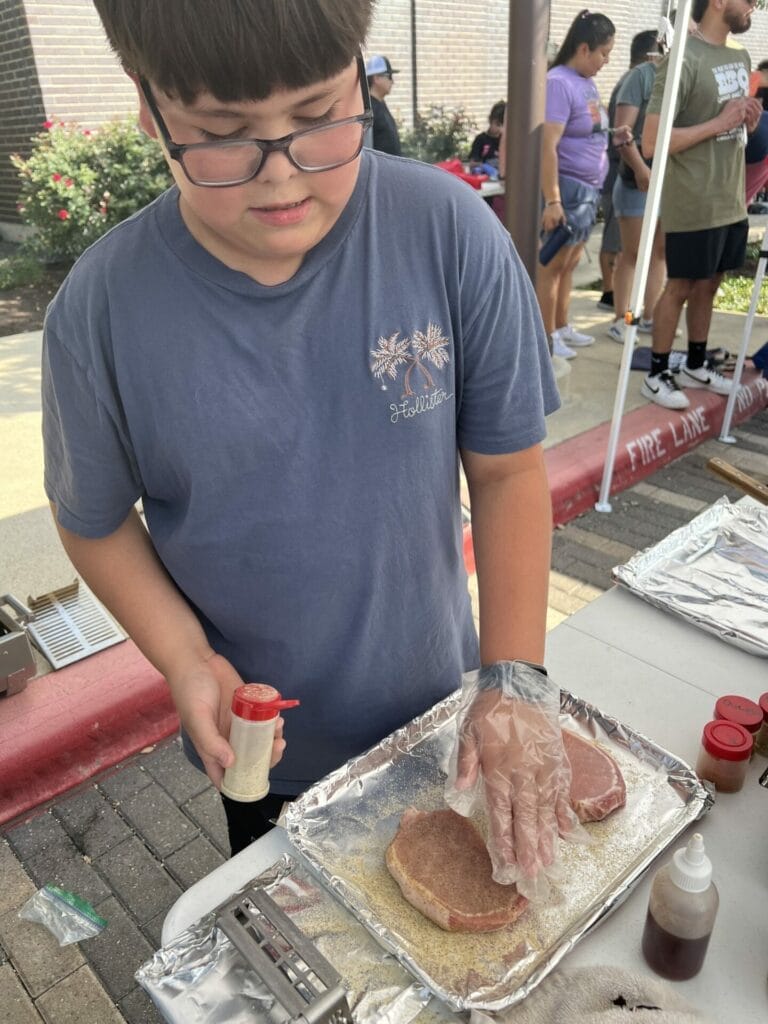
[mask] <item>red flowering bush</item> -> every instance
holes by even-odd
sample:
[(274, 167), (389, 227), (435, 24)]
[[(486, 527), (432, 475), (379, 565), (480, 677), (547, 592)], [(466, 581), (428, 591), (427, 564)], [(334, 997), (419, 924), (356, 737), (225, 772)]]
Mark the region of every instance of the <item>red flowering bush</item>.
[(91, 132), (74, 123), (56, 123), (49, 120), (44, 123), (41, 132), (33, 138), (32, 152), (27, 159), (15, 155), (10, 159), (18, 170), (20, 183), (18, 207), (22, 220), (36, 230), (25, 248), (47, 263), (72, 262), (91, 244), (109, 229), (144, 206), (169, 186), (171, 179), (159, 146), (142, 132), (134, 121), (110, 122)]

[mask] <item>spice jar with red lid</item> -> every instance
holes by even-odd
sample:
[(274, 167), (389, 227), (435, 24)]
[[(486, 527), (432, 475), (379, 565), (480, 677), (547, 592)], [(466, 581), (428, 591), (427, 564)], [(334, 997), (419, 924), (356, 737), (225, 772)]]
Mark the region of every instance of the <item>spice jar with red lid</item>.
[(763, 712), (757, 703), (745, 697), (737, 695), (727, 695), (717, 699), (714, 710), (714, 718), (733, 722), (742, 726), (753, 736), (753, 741), (763, 722)]
[(713, 783), (719, 792), (737, 792), (742, 788), (746, 775), (753, 744), (753, 737), (742, 725), (722, 719), (707, 722), (703, 729), (701, 747), (696, 766), (696, 772), (700, 777)]
[(253, 683), (240, 686), (233, 693), (231, 709), (232, 714), (229, 741), (235, 755), (234, 763), (225, 770), (221, 788), (222, 793), (237, 801), (250, 802), (262, 799), (269, 791), (269, 771), (276, 721), (281, 710), (298, 706), (298, 700), (284, 700), (276, 689), (266, 684)]
[(768, 757), (768, 692), (761, 695), (758, 701), (758, 705), (761, 710), (763, 718), (761, 726), (755, 736), (754, 744), (754, 748), (757, 753), (762, 755)]

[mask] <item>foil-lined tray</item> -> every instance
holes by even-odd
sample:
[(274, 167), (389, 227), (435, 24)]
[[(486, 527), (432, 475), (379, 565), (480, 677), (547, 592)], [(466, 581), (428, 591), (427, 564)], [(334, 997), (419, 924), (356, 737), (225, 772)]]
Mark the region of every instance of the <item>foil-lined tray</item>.
[(673, 532), (659, 543), (635, 555), (626, 564), (613, 568), (613, 578), (641, 598), (661, 609), (672, 613), (738, 647), (763, 657), (768, 656), (768, 507), (747, 498), (734, 505), (726, 498), (721, 498), (686, 525)]
[(563, 876), (548, 900), (530, 907), (514, 924), (498, 932), (482, 934), (448, 933), (431, 923), (407, 903), (385, 867), (384, 855), (407, 806), (429, 811), (444, 806), (443, 793), (449, 756), (454, 740), (459, 694), (454, 694), (309, 789), (288, 808), (283, 822), (291, 841), (331, 891), (409, 971), (454, 1011), (507, 1009), (525, 998), (589, 930), (621, 903), (655, 857), (712, 805), (712, 797), (688, 765), (636, 732), (570, 693), (561, 691), (561, 724), (601, 744), (616, 759), (625, 778), (627, 805), (602, 822), (586, 825), (592, 841), (589, 845), (562, 844)]
[[(426, 989), (389, 955), (347, 910), (315, 880), (307, 868), (287, 854), (248, 884), (265, 890), (342, 976), (355, 1024), (408, 1024), (418, 1018), (418, 1024), (455, 1024), (456, 1019), (449, 1016)], [(288, 1016), (277, 1004), (273, 995), (248, 966), (216, 922), (216, 911), (212, 911), (156, 953), (136, 971), (136, 979), (150, 996), (166, 1021), (176, 1024), (284, 1024)]]

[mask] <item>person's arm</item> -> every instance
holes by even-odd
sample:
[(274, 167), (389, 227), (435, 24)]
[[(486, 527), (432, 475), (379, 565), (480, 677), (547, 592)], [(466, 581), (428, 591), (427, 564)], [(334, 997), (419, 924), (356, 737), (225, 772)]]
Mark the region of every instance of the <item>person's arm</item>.
[(543, 126), (542, 139), (540, 182), (545, 204), (542, 215), (542, 227), (544, 231), (550, 231), (566, 219), (561, 200), (559, 185), (559, 170), (557, 148), (566, 126), (562, 123), (546, 121)]
[[(633, 140), (621, 145), (618, 150), (624, 163), (633, 171), (638, 189), (642, 191), (647, 191), (650, 178), (650, 171), (641, 154), (636, 144)], [(618, 104), (616, 110), (616, 122), (633, 130), (639, 114), (639, 107), (627, 104)]]
[(500, 455), (483, 455), (463, 450), (462, 459), (470, 495), (473, 541), (479, 589), (481, 663), (485, 665), (498, 661), (519, 659), (543, 664), (552, 523), (550, 498), (541, 445), (520, 452)]
[[(669, 153), (674, 154), (684, 151), (706, 140), (744, 124), (748, 116), (747, 99), (742, 97), (727, 101), (717, 116), (700, 124), (686, 127), (673, 127), (670, 138)], [(647, 113), (642, 134), (641, 146), (643, 155), (649, 160), (654, 156), (661, 114)]]
[(477, 683), (465, 690), (465, 712), (459, 716), (459, 729), (445, 797), (458, 813), (468, 813), (481, 778), (489, 824), (488, 849), (496, 882), (516, 884), (523, 895), (541, 899), (548, 890), (547, 876), (558, 857), (558, 835), (576, 837), (580, 829), (569, 803), (570, 771), (564, 752), (559, 724), (560, 690), (543, 667), (552, 521), (550, 498), (540, 443), (515, 454), (483, 455), (462, 449), (462, 459), (470, 491), (474, 551), (477, 568), (480, 606), (480, 671)]
[[(232, 763), (233, 753), (226, 739), (232, 691), (244, 682), (228, 661), (213, 651), (195, 615), (166, 572), (135, 509), (116, 531), (101, 539), (86, 539), (57, 524), (55, 506), (54, 519), (64, 548), (76, 569), (94, 593), (120, 623), (145, 656), (166, 679), (181, 720), (215, 785), (220, 785), (224, 769)], [(280, 723), (272, 763), (277, 763), (285, 746)]]

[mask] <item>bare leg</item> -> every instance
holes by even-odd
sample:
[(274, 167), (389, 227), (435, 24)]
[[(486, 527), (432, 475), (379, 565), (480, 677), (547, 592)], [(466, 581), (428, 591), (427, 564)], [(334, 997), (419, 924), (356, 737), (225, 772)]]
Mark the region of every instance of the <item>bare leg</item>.
[(556, 312), (561, 282), (565, 267), (569, 264), (573, 247), (563, 246), (546, 267), (538, 264), (536, 276), (536, 293), (545, 329), (550, 336), (557, 326), (562, 326), (561, 322), (556, 324)]
[(666, 276), (666, 265), (664, 241), (664, 232), (659, 223), (655, 234), (644, 298), (644, 318), (651, 321), (654, 317), (654, 309), (664, 287)]
[(675, 332), (682, 308), (697, 282), (692, 280), (677, 278), (669, 278), (654, 310), (653, 341), (652, 349), (654, 353), (667, 354), (671, 351), (673, 345)]
[(564, 247), (566, 256), (557, 291), (555, 311), (555, 327), (559, 328), (564, 326), (569, 322), (568, 317), (572, 287), (572, 275), (579, 261), (584, 248), (584, 242), (576, 245)]
[(709, 333), (714, 296), (722, 280), (723, 274), (717, 274), (712, 277), (692, 282), (692, 286), (688, 300), (687, 316), (688, 338), (695, 341), (706, 341)]
[(631, 290), (635, 272), (642, 224), (642, 218), (636, 217), (618, 217), (622, 246), (622, 253), (620, 262), (614, 276), (614, 304), (616, 312), (617, 320), (623, 319), (624, 315), (629, 309)]
[(617, 258), (617, 254), (606, 250), (601, 250), (599, 254), (599, 259), (601, 271), (602, 285), (603, 292), (610, 292), (614, 290), (614, 277)]

